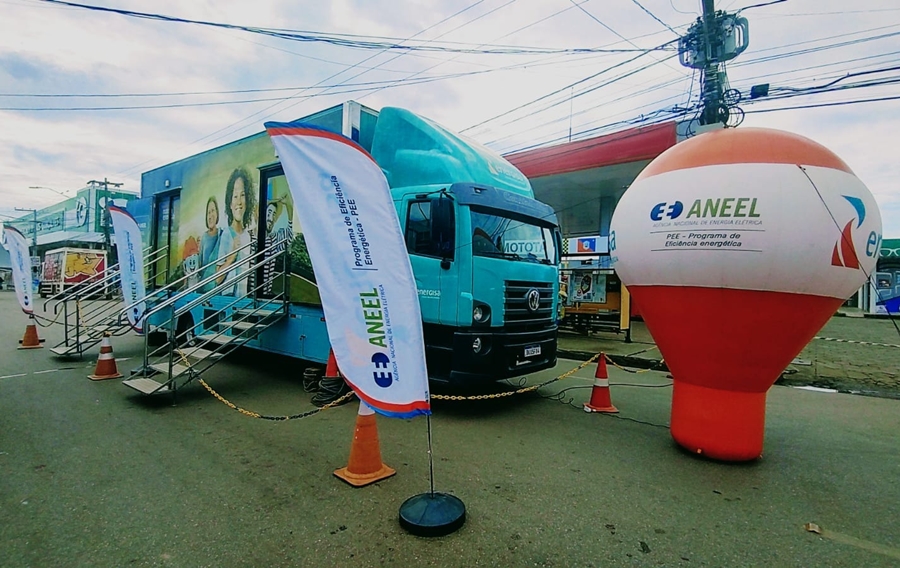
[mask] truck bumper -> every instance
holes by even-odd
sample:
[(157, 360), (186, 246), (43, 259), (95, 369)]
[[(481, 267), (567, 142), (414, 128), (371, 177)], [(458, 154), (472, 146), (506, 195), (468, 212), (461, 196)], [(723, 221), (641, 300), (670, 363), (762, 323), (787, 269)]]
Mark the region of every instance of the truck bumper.
[[(442, 341), (426, 331), (429, 375), (432, 380), (457, 386), (481, 382), (494, 381), (520, 376), (552, 367), (557, 363), (557, 326), (553, 325), (539, 330), (519, 331), (498, 331), (471, 329), (444, 330)], [(481, 350), (477, 354), (472, 347), (477, 338), (481, 340)]]

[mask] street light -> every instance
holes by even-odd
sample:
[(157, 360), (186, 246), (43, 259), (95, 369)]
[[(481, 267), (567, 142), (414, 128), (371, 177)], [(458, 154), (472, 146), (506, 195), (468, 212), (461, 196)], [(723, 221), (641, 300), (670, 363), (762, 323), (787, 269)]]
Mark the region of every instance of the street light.
[(28, 211), (32, 212), (33, 220), (33, 236), (34, 256), (38, 255), (37, 254), (37, 214), (38, 210), (33, 208), (24, 208), (16, 207), (15, 210), (24, 212)]
[(44, 186), (29, 186), (29, 189), (46, 189), (54, 192), (64, 197), (68, 198), (72, 197), (70, 196), (65, 194), (65, 193), (50, 187)]

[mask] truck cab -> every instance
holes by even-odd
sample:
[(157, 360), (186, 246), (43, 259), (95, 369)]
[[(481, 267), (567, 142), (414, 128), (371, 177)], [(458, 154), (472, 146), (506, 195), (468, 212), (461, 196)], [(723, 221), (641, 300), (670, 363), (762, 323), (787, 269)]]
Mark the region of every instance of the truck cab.
[(415, 275), (421, 307), (430, 379), (455, 385), (518, 376), (555, 366), (557, 338), (558, 267), (561, 249), (557, 218), (551, 207), (534, 199), (528, 178), (492, 151), (403, 109), (387, 107), (380, 111), (372, 145), (372, 156), (382, 168), (389, 183)]

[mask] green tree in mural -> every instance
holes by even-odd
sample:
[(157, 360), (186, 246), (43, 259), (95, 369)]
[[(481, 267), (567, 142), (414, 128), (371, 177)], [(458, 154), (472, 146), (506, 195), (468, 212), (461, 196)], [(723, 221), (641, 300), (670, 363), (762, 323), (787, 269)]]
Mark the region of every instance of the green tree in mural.
[(289, 252), (291, 265), (291, 272), (295, 273), (314, 282), (315, 280), (311, 260), (308, 251), (304, 235), (302, 233), (295, 236), (291, 243)]

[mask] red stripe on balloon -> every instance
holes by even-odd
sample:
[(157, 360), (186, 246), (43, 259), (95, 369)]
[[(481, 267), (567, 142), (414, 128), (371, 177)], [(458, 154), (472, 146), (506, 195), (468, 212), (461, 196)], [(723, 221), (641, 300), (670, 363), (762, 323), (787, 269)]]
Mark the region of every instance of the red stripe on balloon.
[(710, 388), (761, 393), (766, 392), (796, 355), (802, 350), (843, 303), (841, 298), (780, 292), (698, 287), (631, 285), (629, 290), (641, 308), (641, 313), (648, 328), (675, 379)]

